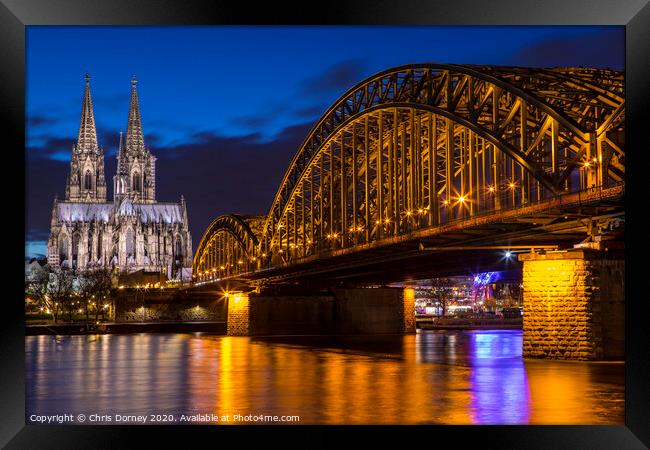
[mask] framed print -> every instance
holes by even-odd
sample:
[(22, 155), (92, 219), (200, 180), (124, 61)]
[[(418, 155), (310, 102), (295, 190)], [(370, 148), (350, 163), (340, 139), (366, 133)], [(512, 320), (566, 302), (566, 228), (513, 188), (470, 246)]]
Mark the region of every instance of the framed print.
[[(650, 7), (642, 0), (611, 6), (607, 2), (521, 3), (440, 2), (379, 5), (364, 1), (330, 6), (314, 13), (290, 8), (195, 2), (2, 2), (4, 60), (2, 94), (8, 131), (7, 153), (24, 173), (24, 271), (7, 276), (16, 291), (5, 304), (3, 344), (3, 444), (8, 448), (128, 448), (135, 435), (178, 447), (208, 433), (212, 439), (274, 436), (279, 432), (304, 440), (344, 429), (381, 437), (388, 431), (419, 438), (519, 448), (646, 448), (648, 444), (648, 338), (642, 282), (643, 173), (648, 94)], [(5, 198), (23, 200), (11, 188)]]

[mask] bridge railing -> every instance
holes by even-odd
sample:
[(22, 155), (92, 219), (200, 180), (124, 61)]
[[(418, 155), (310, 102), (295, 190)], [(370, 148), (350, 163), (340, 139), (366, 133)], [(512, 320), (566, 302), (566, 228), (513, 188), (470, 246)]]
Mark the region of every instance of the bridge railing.
[[(427, 226), (417, 227), (399, 238), (408, 239), (412, 233), (421, 230), (438, 228), (442, 231), (459, 227), (471, 227), (510, 217), (514, 217), (534, 212), (552, 209), (557, 209), (560, 213), (565, 208), (582, 204), (596, 202), (608, 199), (623, 197), (625, 190), (625, 182), (620, 182), (613, 185), (605, 186), (595, 186), (574, 192), (569, 192), (555, 196), (549, 199), (528, 202), (517, 206), (479, 213), (469, 217), (453, 219), (444, 224), (431, 227)], [(350, 249), (346, 248), (336, 250), (330, 249), (311, 255), (299, 258), (291, 259), (275, 264), (267, 264), (256, 269), (220, 278), (214, 278), (196, 282), (197, 285), (229, 279), (245, 277), (314, 260), (324, 257), (330, 257)], [(393, 238), (387, 238), (385, 243), (390, 243)], [(381, 243), (383, 239), (379, 239), (373, 243)]]
[(465, 218), (457, 218), (447, 221), (443, 226), (452, 225), (465, 222), (472, 219), (478, 219), (486, 217), (491, 217), (497, 214), (511, 213), (508, 215), (520, 215), (516, 213), (524, 213), (528, 210), (533, 210), (541, 208), (548, 209), (556, 207), (561, 209), (565, 207), (617, 197), (624, 195), (625, 187), (625, 182), (619, 182), (612, 185), (604, 186), (595, 186), (576, 191), (559, 194), (549, 198), (527, 202), (510, 207), (481, 212)]

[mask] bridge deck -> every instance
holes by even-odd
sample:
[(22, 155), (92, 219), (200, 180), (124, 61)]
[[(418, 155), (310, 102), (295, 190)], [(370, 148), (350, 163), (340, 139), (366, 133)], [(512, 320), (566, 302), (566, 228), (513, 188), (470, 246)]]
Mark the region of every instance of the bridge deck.
[[(312, 284), (351, 283), (386, 283), (431, 277), (473, 273), (482, 271), (511, 269), (516, 265), (514, 258), (506, 259), (503, 252), (493, 248), (482, 250), (475, 248), (482, 246), (526, 246), (557, 245), (565, 248), (581, 242), (588, 236), (590, 221), (613, 216), (623, 215), (624, 184), (614, 187), (564, 195), (554, 199), (514, 209), (496, 212), (459, 220), (443, 226), (415, 230), (407, 234), (347, 248), (324, 252), (279, 266), (200, 284), (246, 283), (257, 285), (275, 282), (300, 282)], [(421, 246), (439, 249), (434, 251), (421, 251)], [(459, 245), (472, 249), (458, 249)]]

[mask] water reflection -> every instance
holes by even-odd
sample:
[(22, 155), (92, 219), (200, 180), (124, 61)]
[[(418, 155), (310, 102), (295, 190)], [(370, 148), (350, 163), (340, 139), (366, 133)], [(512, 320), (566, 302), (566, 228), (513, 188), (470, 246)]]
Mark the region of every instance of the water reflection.
[(521, 359), (522, 333), (514, 330), (490, 331), (427, 331), (405, 336), (332, 336), (277, 338), (254, 338), (183, 334), (148, 334), (63, 337), (57, 340), (47, 336), (26, 337), (27, 414), (83, 413), (88, 414), (217, 414), (221, 416), (239, 414), (299, 415), (302, 423), (430, 423), (453, 424), (588, 424), (623, 423), (624, 364), (539, 361)]
[(521, 342), (521, 333), (514, 333), (508, 331), (500, 333), (488, 332), (477, 332), (472, 334), (469, 340), (470, 354), (475, 355), (472, 372), (470, 376), (473, 422), (483, 424), (510, 424), (529, 423), (530, 402), (527, 375), (523, 360), (520, 356)]

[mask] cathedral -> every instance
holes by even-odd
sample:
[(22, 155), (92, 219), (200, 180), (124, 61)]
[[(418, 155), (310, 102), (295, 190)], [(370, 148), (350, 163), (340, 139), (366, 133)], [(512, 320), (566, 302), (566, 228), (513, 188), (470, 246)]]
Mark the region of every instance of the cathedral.
[(125, 137), (120, 133), (116, 173), (113, 179), (113, 201), (107, 201), (106, 179), (104, 168), (104, 151), (98, 144), (89, 83), (90, 77), (86, 75), (78, 139), (73, 146), (64, 202), (55, 198), (51, 218), (51, 230), (48, 245), (48, 260), (50, 264), (82, 270), (97, 267), (115, 268), (130, 273), (140, 270), (163, 273), (169, 278), (187, 278), (192, 265), (192, 246), (185, 200), (181, 195), (180, 202), (158, 202), (156, 198), (155, 157), (145, 145), (139, 108), (135, 76), (132, 81), (130, 104)]

